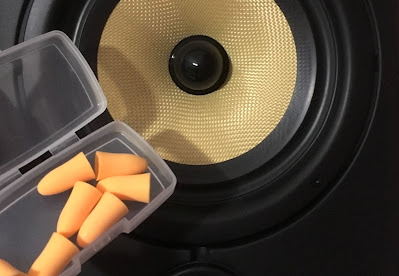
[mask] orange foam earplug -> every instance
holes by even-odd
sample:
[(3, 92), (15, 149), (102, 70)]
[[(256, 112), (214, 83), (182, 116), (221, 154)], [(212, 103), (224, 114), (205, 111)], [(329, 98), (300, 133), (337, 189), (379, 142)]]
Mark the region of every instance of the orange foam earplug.
[(68, 238), (77, 232), (80, 228), (85, 220), (96, 205), (102, 196), (102, 192), (93, 186), (87, 183), (78, 181), (74, 186), (70, 196), (61, 213), (57, 225), (57, 232)]
[(38, 187), (38, 192), (42, 195), (52, 195), (60, 193), (72, 188), (74, 184), (78, 181), (86, 181), (96, 178), (93, 170), (85, 155), (82, 152), (77, 155), (62, 165), (56, 168), (51, 171), (39, 182)]
[(146, 174), (123, 176), (116, 176), (105, 179), (100, 181), (97, 185), (98, 189), (103, 192), (109, 192), (115, 195), (122, 200), (131, 200), (149, 203), (150, 199), (150, 173), (144, 173)]
[(93, 210), (84, 222), (79, 231), (77, 237), (77, 242), (80, 247), (85, 247), (94, 241), (102, 234), (106, 231), (116, 223), (128, 213), (128, 209), (126, 205), (118, 198), (111, 193), (105, 192), (95, 208)]
[(12, 266), (12, 265), (5, 261), (0, 259), (0, 275), (3, 276), (26, 276), (26, 274), (18, 270)]
[(28, 275), (31, 276), (54, 276), (59, 275), (72, 259), (75, 255), (79, 253), (79, 249), (70, 241), (62, 235), (54, 232), (50, 239), (40, 255), (36, 260), (30, 269)]
[(148, 164), (147, 160), (139, 156), (132, 154), (114, 153), (110, 153), (97, 151), (95, 158), (95, 169), (96, 177), (97, 181), (110, 177), (115, 176), (138, 174), (143, 173), (147, 170)]

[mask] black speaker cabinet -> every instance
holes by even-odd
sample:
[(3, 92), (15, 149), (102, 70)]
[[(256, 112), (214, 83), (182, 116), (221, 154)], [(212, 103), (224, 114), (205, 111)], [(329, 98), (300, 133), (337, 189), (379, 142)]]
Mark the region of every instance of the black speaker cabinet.
[[(154, 145), (177, 175), (178, 183), (175, 194), (158, 210), (130, 235), (120, 236), (83, 266), (81, 275), (249, 275), (399, 275), (399, 2), (395, 0), (229, 0), (219, 1), (63, 0), (2, 0), (0, 4), (0, 50), (54, 29), (62, 30), (70, 36), (82, 52), (97, 75), (109, 100), (110, 109), (94, 122), (79, 131), (81, 138), (113, 119), (124, 119), (113, 94), (137, 87), (121, 105), (134, 109), (146, 106), (152, 120), (143, 127), (140, 113), (125, 119)], [(268, 92), (279, 98), (282, 92), (272, 93), (282, 86), (292, 87), (287, 101), (264, 100)], [(148, 92), (157, 100), (150, 106), (141, 80), (150, 78)], [(269, 132), (262, 132), (271, 116), (278, 121)], [(268, 113), (282, 106), (284, 113)], [(208, 69), (200, 72), (192, 64), (200, 68), (204, 63)], [(246, 134), (238, 131), (243, 125), (249, 130)], [(226, 129), (236, 122), (237, 131)], [(194, 83), (209, 77), (209, 83)], [(192, 44), (197, 46), (193, 51), (185, 49)], [(256, 46), (264, 36), (264, 46)], [(111, 61), (111, 67), (105, 68), (106, 61)], [(265, 30), (254, 28), (265, 24)], [(203, 20), (212, 15), (214, 21)], [(273, 60), (283, 52), (281, 60)], [(289, 79), (290, 71), (297, 77)]]

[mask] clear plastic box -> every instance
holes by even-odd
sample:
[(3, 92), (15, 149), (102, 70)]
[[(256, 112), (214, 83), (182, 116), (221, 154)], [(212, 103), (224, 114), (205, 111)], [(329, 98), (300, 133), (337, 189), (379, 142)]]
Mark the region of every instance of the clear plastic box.
[[(66, 161), (81, 151), (85, 153), (89, 160), (93, 164), (95, 151), (100, 150), (110, 152), (138, 154), (148, 160), (151, 177), (151, 200), (149, 204), (134, 202), (125, 202), (129, 208), (129, 214), (78, 254), (64, 271), (61, 276), (77, 275), (81, 270), (81, 265), (121, 233), (129, 233), (161, 205), (173, 193), (176, 183), (176, 177), (158, 154), (135, 132), (123, 122), (113, 122), (80, 140), (75, 132), (101, 114), (106, 108), (106, 100), (96, 78), (83, 57), (66, 35), (61, 32), (53, 31), (4, 51), (0, 53), (0, 258), (9, 262), (17, 268), (26, 272), (42, 250), (56, 228), (58, 217), (71, 192), (45, 197), (38, 193), (36, 187), (40, 179), (48, 172)], [(18, 170), (49, 150), (52, 156), (23, 175)], [(75, 236), (70, 239), (76, 243)]]

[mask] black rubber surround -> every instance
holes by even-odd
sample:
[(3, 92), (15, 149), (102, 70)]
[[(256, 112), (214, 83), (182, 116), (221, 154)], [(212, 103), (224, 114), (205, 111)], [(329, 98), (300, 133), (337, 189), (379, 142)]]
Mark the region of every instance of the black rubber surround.
[[(204, 185), (186, 185), (180, 183), (171, 199), (159, 209), (135, 231), (136, 237), (148, 242), (176, 247), (194, 245), (211, 246), (223, 246), (232, 242), (236, 243), (245, 242), (272, 233), (287, 226), (308, 212), (339, 180), (354, 160), (370, 123), (372, 111), (376, 102), (379, 59), (376, 43), (376, 34), (373, 29), (374, 23), (368, 13), (368, 5), (366, 1), (329, 0), (294, 0), (304, 8), (311, 26), (316, 47), (317, 59), (317, 73), (314, 95), (303, 123), (288, 144), (272, 160), (250, 173), (223, 183)], [(53, 12), (46, 12), (39, 17), (40, 5), (51, 0), (35, 0), (32, 6), (37, 15), (27, 14), (25, 31), (21, 37), (30, 37), (54, 29), (61, 29), (73, 37), (94, 70), (96, 71), (97, 49), (103, 27), (117, 1), (77, 1), (73, 9), (70, 2), (65, 0), (54, 1)], [(66, 24), (62, 17), (68, 18), (68, 11), (77, 13), (79, 4), (82, 12), (74, 23)], [(101, 123), (108, 122), (108, 116)]]

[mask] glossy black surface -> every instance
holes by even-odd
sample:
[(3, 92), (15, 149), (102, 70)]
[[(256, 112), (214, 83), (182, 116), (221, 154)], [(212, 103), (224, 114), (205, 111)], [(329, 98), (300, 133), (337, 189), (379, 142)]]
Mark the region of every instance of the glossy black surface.
[(229, 58), (223, 47), (215, 40), (206, 36), (192, 36), (184, 39), (177, 44), (170, 55), (169, 62), (169, 71), (172, 79), (178, 87), (189, 94), (198, 95), (203, 95), (211, 93), (217, 90), (224, 85), (229, 74), (230, 67), (229, 64)]

